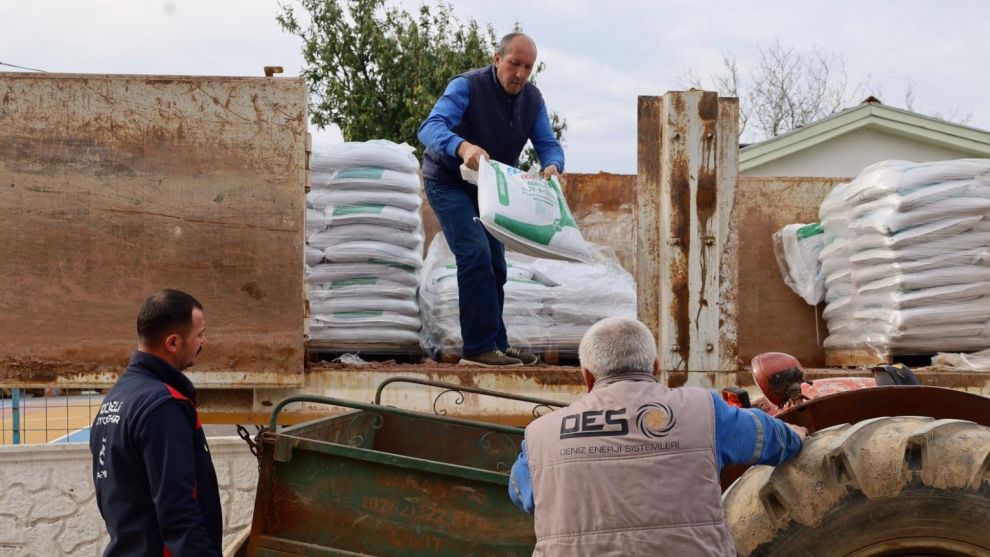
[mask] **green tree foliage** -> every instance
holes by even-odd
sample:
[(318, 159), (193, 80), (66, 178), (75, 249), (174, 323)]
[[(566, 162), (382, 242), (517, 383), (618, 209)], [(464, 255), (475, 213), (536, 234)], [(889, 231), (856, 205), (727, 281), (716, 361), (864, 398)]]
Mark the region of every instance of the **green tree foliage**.
[[(347, 142), (383, 138), (416, 146), (420, 158), (423, 150), (416, 136), (420, 124), (426, 117), (452, 77), (467, 70), (489, 64), (498, 39), (492, 25), (481, 27), (473, 18), (464, 23), (454, 16), (451, 5), (441, 2), (434, 7), (424, 4), (415, 16), (382, 0), (298, 0), (293, 4), (283, 4), (277, 19), (284, 30), (303, 39), (304, 75), (311, 94), (310, 110), (312, 121), (320, 129), (336, 124)], [(551, 121), (559, 140), (566, 128), (566, 122), (553, 112)], [(520, 164), (525, 168), (535, 164), (535, 154), (530, 147)], [(543, 68), (541, 63), (534, 76)]]

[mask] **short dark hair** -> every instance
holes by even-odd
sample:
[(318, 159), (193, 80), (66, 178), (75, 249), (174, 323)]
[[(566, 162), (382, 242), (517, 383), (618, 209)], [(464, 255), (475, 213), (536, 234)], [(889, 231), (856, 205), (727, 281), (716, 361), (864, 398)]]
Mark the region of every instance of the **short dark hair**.
[(192, 296), (184, 292), (173, 289), (164, 289), (147, 298), (140, 309), (137, 319), (137, 328), (138, 336), (142, 344), (153, 346), (158, 344), (171, 333), (176, 332), (186, 333), (192, 324), (192, 315), (194, 308), (202, 310), (203, 306)]
[(509, 33), (503, 36), (499, 42), (497, 51), (500, 55), (504, 56), (509, 46), (513, 40), (518, 37), (525, 37), (531, 40), (533, 40), (524, 33), (518, 31)]

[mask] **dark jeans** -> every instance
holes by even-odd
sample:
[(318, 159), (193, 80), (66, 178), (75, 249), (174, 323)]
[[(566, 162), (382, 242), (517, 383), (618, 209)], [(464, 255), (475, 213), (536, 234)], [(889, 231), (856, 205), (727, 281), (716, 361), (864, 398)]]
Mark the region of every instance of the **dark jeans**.
[(503, 350), (508, 348), (507, 334), (502, 317), (507, 268), (505, 260), (503, 244), (491, 236), (477, 219), (479, 214), (476, 188), (442, 184), (428, 179), (424, 183), (427, 197), (437, 217), (446, 240), (456, 260), (459, 298), (459, 313), (464, 356), (471, 356), (498, 349)]

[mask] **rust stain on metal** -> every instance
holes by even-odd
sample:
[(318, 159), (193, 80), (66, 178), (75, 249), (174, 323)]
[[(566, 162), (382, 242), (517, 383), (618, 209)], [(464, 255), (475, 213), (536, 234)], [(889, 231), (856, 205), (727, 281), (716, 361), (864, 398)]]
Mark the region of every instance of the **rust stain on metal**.
[(661, 244), (660, 221), (661, 167), (661, 126), (662, 98), (641, 96), (638, 101), (636, 203), (637, 235), (636, 241), (637, 251), (635, 274), (637, 281), (638, 318), (648, 326), (659, 343), (661, 338), (660, 307), (661, 290), (660, 275)]
[(257, 283), (252, 281), (242, 285), (240, 290), (245, 294), (255, 300), (260, 300), (266, 296), (265, 292), (259, 287)]
[(688, 371), (668, 371), (667, 374), (667, 386), (670, 388), (677, 388), (685, 385), (687, 381), (688, 377)]
[(569, 207), (576, 216), (595, 212), (616, 213), (621, 213), (629, 210), (629, 205), (636, 203), (636, 175), (624, 175), (600, 172), (596, 174), (565, 174), (562, 184), (567, 201)]
[[(698, 113), (701, 125), (701, 141), (698, 156), (698, 173), (695, 200), (695, 211), (698, 235), (702, 240), (699, 246), (700, 275), (695, 282), (699, 285), (698, 304), (695, 316), (695, 323), (698, 330), (696, 337), (701, 342), (712, 343), (718, 331), (709, 330), (709, 323), (714, 321), (702, 318), (702, 312), (708, 310), (708, 297), (717, 303), (718, 297), (718, 247), (715, 242), (717, 235), (714, 219), (716, 215), (718, 198), (716, 133), (718, 113), (718, 94), (711, 92), (704, 92), (699, 101)], [(710, 285), (716, 288), (714, 292), (707, 291)], [(708, 266), (710, 262), (716, 264), (712, 267)]]
[[(669, 274), (671, 282), (672, 299), (669, 310), (673, 317), (676, 330), (676, 345), (683, 362), (687, 363), (689, 359), (691, 338), (690, 333), (690, 298), (688, 253), (691, 249), (690, 218), (691, 212), (690, 172), (687, 154), (682, 148), (677, 148), (670, 167), (671, 195), (670, 238), (676, 243), (670, 246)], [(682, 102), (679, 97), (675, 97), (675, 103)]]

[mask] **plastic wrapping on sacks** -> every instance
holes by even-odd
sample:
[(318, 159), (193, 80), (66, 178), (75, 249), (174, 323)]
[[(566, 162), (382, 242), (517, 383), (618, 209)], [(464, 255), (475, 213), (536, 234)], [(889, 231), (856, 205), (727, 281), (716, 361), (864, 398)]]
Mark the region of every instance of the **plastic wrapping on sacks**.
[(354, 310), (328, 313), (314, 317), (314, 322), (320, 325), (328, 327), (391, 327), (418, 332), (421, 326), (419, 315), (410, 315), (399, 312), (380, 310)]
[(392, 326), (384, 327), (335, 327), (311, 322), (309, 335), (312, 340), (335, 343), (343, 346), (384, 345), (403, 347), (416, 346), (419, 341), (419, 332), (396, 328)]
[(976, 350), (990, 346), (986, 325), (990, 317), (990, 159), (966, 159), (925, 163), (886, 161), (869, 166), (850, 183), (838, 185), (825, 199), (819, 209), (825, 244), (819, 255), (826, 291), (827, 306), (824, 314), (830, 333), (824, 344), (827, 349), (870, 349), (882, 358), (894, 353)]
[(816, 305), (824, 299), (824, 279), (820, 272), (821, 264), (818, 257), (825, 243), (824, 231), (818, 223), (810, 224), (793, 224), (787, 225), (772, 235), (775, 256), (785, 284), (809, 304)]
[(971, 216), (967, 217), (942, 219), (892, 234), (873, 231), (861, 232), (852, 237), (848, 245), (849, 251), (855, 254), (853, 261), (858, 261), (862, 259), (861, 253), (872, 249), (898, 250), (901, 259), (924, 258), (934, 250), (961, 249), (971, 241), (976, 245), (990, 237), (990, 225), (983, 216)]
[(418, 269), (422, 266), (422, 224), (420, 210), (418, 164), (409, 146), (383, 141), (347, 143), (312, 153), (312, 189), (307, 198), (307, 228), (307, 254), (314, 261), (318, 251), (321, 261), (306, 268), (310, 305), (309, 331), (311, 340), (333, 343), (340, 347), (378, 345), (384, 350), (419, 351)]
[(324, 230), (329, 226), (329, 219), (326, 214), (324, 209), (318, 209), (314, 208), (307, 203), (306, 216), (306, 224), (305, 228), (307, 236), (311, 234)]
[[(632, 277), (619, 264), (607, 248), (589, 244), (591, 263), (578, 263), (556, 260), (534, 258), (511, 251), (506, 252), (508, 268), (503, 317), (511, 345), (530, 348), (537, 351), (554, 350), (566, 356), (575, 356), (581, 337), (592, 324), (603, 318), (614, 316), (636, 317), (636, 288)], [(462, 343), (460, 332), (456, 267), (453, 257), (442, 235), (438, 234), (432, 242), (424, 264), (420, 294), (420, 302), (423, 324), (421, 341), (426, 354), (460, 354)]]
[(318, 265), (324, 262), (324, 257), (323, 250), (307, 245), (305, 248), (305, 264), (310, 267)]

